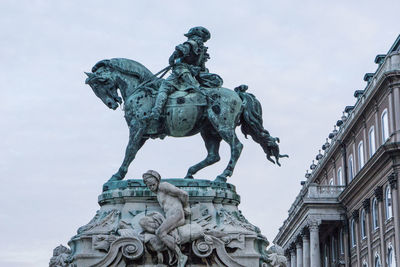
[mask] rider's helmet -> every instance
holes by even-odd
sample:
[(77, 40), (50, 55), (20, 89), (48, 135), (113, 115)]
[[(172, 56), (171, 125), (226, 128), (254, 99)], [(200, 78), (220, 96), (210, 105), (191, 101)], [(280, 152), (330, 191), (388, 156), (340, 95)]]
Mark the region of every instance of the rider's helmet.
[(193, 36), (197, 36), (201, 38), (202, 38), (203, 42), (205, 42), (210, 39), (211, 35), (209, 31), (204, 27), (200, 26), (196, 26), (198, 27), (194, 27), (189, 30), (188, 33), (187, 33), (183, 35), (189, 38)]

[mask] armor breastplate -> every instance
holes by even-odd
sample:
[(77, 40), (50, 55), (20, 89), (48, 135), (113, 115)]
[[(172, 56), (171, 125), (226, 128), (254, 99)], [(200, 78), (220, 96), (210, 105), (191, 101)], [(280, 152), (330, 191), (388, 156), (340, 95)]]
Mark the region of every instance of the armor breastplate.
[(203, 45), (200, 46), (198, 43), (192, 40), (188, 40), (186, 43), (190, 44), (191, 48), (188, 55), (186, 55), (183, 59), (182, 57), (182, 62), (191, 65), (196, 66), (200, 66), (205, 57), (205, 54), (207, 50), (207, 48)]

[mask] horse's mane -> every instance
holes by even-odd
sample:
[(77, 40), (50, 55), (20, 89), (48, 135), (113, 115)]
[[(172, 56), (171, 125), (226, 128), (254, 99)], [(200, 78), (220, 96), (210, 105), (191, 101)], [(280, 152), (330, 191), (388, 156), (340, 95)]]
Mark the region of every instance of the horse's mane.
[(99, 68), (104, 66), (109, 67), (118, 71), (124, 74), (126, 74), (138, 77), (140, 81), (149, 80), (154, 76), (153, 73), (140, 63), (136, 61), (124, 58), (113, 58), (111, 59), (101, 60), (93, 66), (92, 71), (93, 73), (97, 71)]

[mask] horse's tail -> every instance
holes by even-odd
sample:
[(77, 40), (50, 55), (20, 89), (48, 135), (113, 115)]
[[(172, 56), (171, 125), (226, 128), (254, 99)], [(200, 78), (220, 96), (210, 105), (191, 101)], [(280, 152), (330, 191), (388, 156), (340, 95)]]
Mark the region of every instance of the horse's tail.
[(240, 120), (241, 126), (241, 131), (247, 139), (247, 135), (250, 135), (254, 141), (260, 145), (266, 154), (268, 159), (272, 162), (275, 163), (270, 157), (275, 155), (274, 151), (278, 151), (279, 156), (279, 148), (277, 142), (279, 142), (278, 138), (271, 137), (269, 133), (263, 126), (262, 112), (262, 108), (260, 103), (253, 94), (245, 92), (249, 87), (246, 85), (241, 85), (234, 89), (242, 100), (244, 108), (241, 114)]

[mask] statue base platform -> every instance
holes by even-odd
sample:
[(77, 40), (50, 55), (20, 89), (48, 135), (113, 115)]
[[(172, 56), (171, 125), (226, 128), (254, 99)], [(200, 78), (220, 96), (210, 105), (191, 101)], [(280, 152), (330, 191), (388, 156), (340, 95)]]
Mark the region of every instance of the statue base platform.
[(178, 262), (176, 256), (168, 250), (155, 234), (145, 232), (139, 222), (143, 217), (155, 214), (164, 214), (158, 203), (156, 195), (147, 188), (142, 179), (127, 180), (108, 182), (103, 185), (103, 193), (97, 198), (100, 208), (91, 221), (77, 230), (77, 234), (68, 242), (70, 249), (60, 246), (55, 249), (53, 257), (50, 262), (50, 266), (88, 267), (113, 266), (123, 267), (128, 266), (190, 266), (195, 267), (218, 266), (240, 267), (259, 266), (282, 266), (278, 260), (284, 254), (274, 248), (267, 250), (268, 241), (261, 233), (259, 228), (251, 224), (242, 214), (238, 207), (240, 203), (240, 197), (236, 192), (235, 186), (229, 183), (197, 179), (162, 179), (162, 181), (172, 184), (188, 193), (191, 213), (186, 219), (185, 224), (178, 228), (176, 239), (183, 254), (187, 256), (187, 262), (183, 264)]

